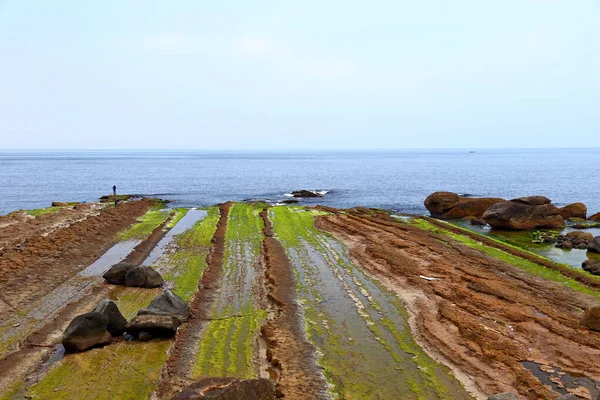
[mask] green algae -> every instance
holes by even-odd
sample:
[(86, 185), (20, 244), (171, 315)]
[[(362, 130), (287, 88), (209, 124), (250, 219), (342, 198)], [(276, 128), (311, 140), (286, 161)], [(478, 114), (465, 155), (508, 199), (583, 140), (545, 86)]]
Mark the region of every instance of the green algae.
[(173, 283), (173, 291), (187, 302), (191, 299), (198, 289), (198, 284), (207, 266), (206, 262), (206, 258), (212, 246), (211, 240), (214, 234), (219, 217), (219, 211), (218, 207), (209, 207), (207, 210), (207, 216), (201, 220), (195, 223), (193, 227), (176, 236), (174, 240), (176, 251), (167, 255), (164, 263), (172, 267), (163, 273), (163, 278), (168, 281)]
[(170, 211), (163, 209), (161, 210), (151, 209), (138, 219), (136, 223), (117, 234), (117, 240), (128, 240), (132, 239), (145, 240), (152, 232), (152, 231), (165, 222), (170, 215)]
[(163, 291), (160, 288), (154, 289), (127, 287), (121, 289), (114, 300), (123, 316), (128, 320), (131, 320), (137, 313), (140, 309), (144, 308), (157, 296)]
[[(570, 288), (589, 295), (600, 298), (600, 292), (597, 291), (579, 282), (562, 274), (558, 271), (550, 268), (545, 267), (532, 261), (513, 255), (505, 251), (486, 245), (467, 236), (462, 235), (449, 231), (420, 218), (416, 218), (406, 222), (421, 229), (445, 236), (461, 243), (469, 247), (480, 251), (487, 255), (520, 268), (532, 274), (564, 285)], [(492, 238), (488, 238), (505, 245), (510, 246), (521, 251), (527, 251), (520, 248)], [(576, 273), (586, 274), (586, 272), (574, 270)], [(542, 257), (534, 253), (530, 253), (537, 257)], [(566, 264), (565, 267), (570, 268)]]
[(221, 289), (218, 296), (209, 313), (210, 318), (203, 330), (202, 336), (197, 346), (196, 359), (190, 375), (194, 379), (207, 376), (232, 376), (242, 378), (254, 378), (258, 376), (258, 372), (253, 362), (254, 354), (254, 346), (260, 327), (266, 320), (267, 312), (257, 307), (254, 293), (256, 277), (255, 272), (259, 264), (264, 224), (259, 214), (265, 205), (261, 203), (234, 203), (229, 210), (225, 243)]
[(23, 211), (28, 215), (36, 217), (41, 215), (53, 213), (60, 211), (62, 207), (49, 207), (45, 208), (28, 210)]
[(282, 206), (271, 209), (270, 215), (276, 236), (283, 244), (294, 267), (297, 280), (298, 301), (302, 306), (302, 313), (307, 337), (318, 349), (318, 361), (328, 382), (332, 385), (332, 396), (347, 399), (375, 399), (402, 398), (423, 399), (436, 398), (445, 399), (469, 397), (448, 371), (433, 360), (414, 341), (407, 323), (408, 315), (400, 299), (394, 294), (366, 275), (350, 261), (347, 255), (347, 249), (331, 235), (314, 228), (315, 217), (324, 213), (297, 207)]
[(154, 340), (146, 343), (136, 342), (122, 342), (100, 349), (93, 349), (82, 353), (66, 355), (62, 361), (51, 368), (43, 379), (28, 389), (28, 398), (37, 399), (85, 399), (89, 400), (113, 398), (117, 399), (136, 399), (147, 398), (156, 389), (159, 379), (161, 370), (168, 357), (167, 352), (171, 344), (170, 340)]

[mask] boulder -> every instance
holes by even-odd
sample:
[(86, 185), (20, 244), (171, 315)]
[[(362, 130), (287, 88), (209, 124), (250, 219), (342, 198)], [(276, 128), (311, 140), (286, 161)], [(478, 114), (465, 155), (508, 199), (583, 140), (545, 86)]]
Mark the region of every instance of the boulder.
[(589, 252), (590, 251), (593, 252), (600, 253), (600, 236), (596, 236), (598, 237), (594, 237), (591, 241), (590, 240), (587, 247)]
[(181, 322), (185, 322), (189, 318), (190, 310), (187, 304), (177, 295), (167, 288), (162, 294), (158, 296), (144, 309), (138, 310), (138, 315), (164, 315), (171, 316), (178, 319)]
[(160, 274), (150, 267), (144, 266), (138, 266), (127, 271), (125, 278), (125, 285), (131, 287), (155, 288), (163, 285), (164, 281)]
[(108, 322), (104, 315), (98, 312), (85, 313), (74, 318), (68, 326), (63, 335), (62, 340), (62, 344), (67, 352), (78, 351), (82, 351), (95, 346), (107, 344), (111, 341), (112, 336), (107, 330)]
[(53, 207), (64, 207), (68, 205), (67, 203), (63, 202), (52, 202), (51, 205)]
[(474, 216), (468, 216), (462, 219), (469, 221), (471, 225), (476, 226), (482, 226), (486, 225), (486, 222), (483, 220)]
[(450, 210), (458, 204), (461, 198), (456, 194), (451, 192), (445, 192), (441, 191), (439, 192), (435, 192), (430, 195), (425, 199), (424, 204), (432, 216), (437, 218), (443, 216), (446, 212)]
[(585, 220), (587, 213), (587, 208), (584, 203), (577, 202), (579, 203), (573, 203), (561, 208), (560, 209), (560, 214), (564, 219), (575, 218), (580, 218)]
[(107, 328), (108, 332), (113, 336), (119, 336), (123, 334), (127, 325), (127, 321), (120, 312), (116, 303), (109, 299), (103, 299), (98, 305), (94, 311), (100, 313), (106, 318), (108, 323)]
[(130, 321), (126, 328), (127, 333), (137, 337), (142, 333), (144, 337), (148, 340), (152, 337), (170, 337), (175, 334), (181, 322), (176, 317), (169, 315), (153, 315), (149, 314), (143, 315), (139, 314)]
[(600, 260), (596, 260), (586, 259), (582, 264), (582, 268), (586, 271), (594, 275), (600, 275)]
[(504, 393), (499, 393), (488, 397), (488, 400), (519, 400), (519, 397), (514, 394), (506, 392)]
[(523, 197), (510, 200), (511, 201), (523, 204), (536, 206), (541, 205), (550, 204), (551, 200), (546, 197), (542, 196), (529, 196), (527, 197)]
[(281, 202), (281, 203), (286, 204), (294, 204), (299, 203), (299, 200), (295, 199), (286, 199)]
[(585, 311), (581, 320), (581, 325), (582, 325), (592, 330), (596, 331), (600, 331), (600, 307), (593, 307)]
[(474, 217), (480, 219), (486, 210), (494, 204), (505, 200), (497, 198), (476, 198), (460, 196), (454, 193), (448, 192), (435, 192), (427, 197), (423, 203), (433, 217), (445, 219), (460, 219), (470, 217)]
[(128, 271), (136, 267), (135, 265), (128, 263), (121, 262), (113, 265), (110, 269), (103, 274), (103, 278), (109, 283), (119, 285), (125, 285), (125, 277)]
[(300, 198), (311, 198), (322, 197), (322, 195), (316, 192), (307, 190), (300, 190), (296, 191), (292, 191), (291, 193), (293, 197)]
[(188, 386), (172, 398), (172, 400), (201, 400), (205, 399), (224, 400), (272, 400), (276, 399), (276, 392), (274, 383), (265, 378), (242, 380), (235, 378), (205, 378)]
[(546, 229), (559, 229), (565, 226), (564, 219), (560, 216), (559, 209), (551, 204), (533, 205), (527, 204), (523, 202), (509, 201), (505, 201), (494, 204), (484, 213), (483, 218), (489, 225), (496, 229), (519, 230)]
[(593, 234), (587, 232), (577, 231), (573, 231), (566, 234), (566, 237), (574, 241), (591, 241), (593, 238)]
[(600, 212), (595, 214), (594, 214), (588, 218), (588, 220), (595, 221), (600, 221)]

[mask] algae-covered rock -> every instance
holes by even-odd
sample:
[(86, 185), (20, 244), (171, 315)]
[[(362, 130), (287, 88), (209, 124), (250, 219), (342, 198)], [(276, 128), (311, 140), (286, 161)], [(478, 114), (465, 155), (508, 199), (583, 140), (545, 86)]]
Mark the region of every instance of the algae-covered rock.
[(584, 312), (583, 316), (581, 320), (581, 325), (582, 325), (592, 330), (596, 331), (600, 331), (600, 307), (592, 307)]
[[(554, 229), (563, 228), (565, 225), (564, 219), (560, 216), (559, 209), (551, 204), (532, 205), (524, 202), (510, 201), (504, 201), (493, 205), (484, 213), (483, 218), (490, 226), (497, 229), (520, 230), (545, 229)], [(537, 201), (530, 200), (535, 203)]]
[(62, 343), (66, 351), (83, 351), (92, 347), (109, 343), (112, 337), (107, 329), (108, 321), (100, 312), (91, 312), (80, 315), (73, 319), (65, 331), (62, 338)]
[(177, 318), (179, 321), (184, 322), (189, 318), (190, 312), (189, 306), (177, 295), (167, 288), (162, 294), (158, 296), (144, 309), (139, 310), (138, 315), (168, 315)]
[(201, 400), (205, 399), (224, 400), (274, 400), (276, 396), (275, 386), (270, 380), (262, 378), (256, 379), (242, 380), (235, 378), (205, 378), (188, 386), (181, 392), (173, 397), (172, 400)]
[(131, 287), (155, 288), (163, 285), (164, 281), (161, 275), (156, 271), (150, 267), (144, 266), (138, 266), (127, 271), (125, 278), (125, 285)]
[(113, 336), (118, 336), (122, 335), (125, 330), (126, 324), (127, 326), (127, 321), (121, 313), (116, 303), (109, 299), (103, 299), (98, 305), (94, 311), (100, 313), (106, 318), (108, 323), (107, 328), (108, 332)]
[(128, 263), (121, 262), (113, 265), (110, 269), (103, 274), (103, 278), (109, 283), (119, 285), (125, 285), (125, 279), (127, 272), (136, 267), (135, 265)]

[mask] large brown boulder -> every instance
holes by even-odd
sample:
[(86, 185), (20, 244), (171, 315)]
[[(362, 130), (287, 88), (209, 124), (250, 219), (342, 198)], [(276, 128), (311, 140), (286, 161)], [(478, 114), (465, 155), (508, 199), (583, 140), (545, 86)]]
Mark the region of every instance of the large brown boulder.
[(588, 259), (582, 263), (582, 269), (594, 275), (600, 275), (600, 260), (596, 260)]
[(589, 242), (587, 247), (589, 251), (597, 253), (600, 253), (600, 236), (596, 236), (590, 241)]
[(275, 385), (267, 379), (263, 378), (246, 380), (242, 380), (235, 378), (205, 378), (186, 387), (183, 391), (173, 397), (172, 400), (202, 400), (206, 399), (223, 400), (275, 400), (276, 396)]
[(600, 212), (599, 212), (595, 214), (594, 214), (588, 218), (589, 220), (594, 221), (600, 221)]
[(510, 200), (494, 204), (484, 213), (483, 218), (489, 225), (496, 229), (517, 230), (548, 229), (559, 229), (565, 226), (564, 220), (560, 214), (560, 210), (552, 204), (533, 205)]
[(600, 331), (600, 307), (592, 307), (584, 312), (583, 316), (581, 320), (581, 325), (582, 325), (592, 330)]
[(573, 218), (577, 218), (586, 219), (587, 212), (587, 208), (584, 203), (577, 202), (579, 203), (573, 203), (561, 208), (560, 209), (560, 215), (565, 219)]
[(504, 200), (497, 198), (477, 198), (465, 197), (449, 192), (435, 192), (427, 197), (423, 203), (433, 217), (445, 219), (460, 219), (470, 217), (480, 218), (489, 207)]

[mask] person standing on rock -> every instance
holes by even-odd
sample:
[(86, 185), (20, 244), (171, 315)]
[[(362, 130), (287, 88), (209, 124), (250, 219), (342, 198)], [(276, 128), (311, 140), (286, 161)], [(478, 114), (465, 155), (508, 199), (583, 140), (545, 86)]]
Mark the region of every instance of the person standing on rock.
[(116, 185), (113, 185), (113, 195), (116, 195)]

